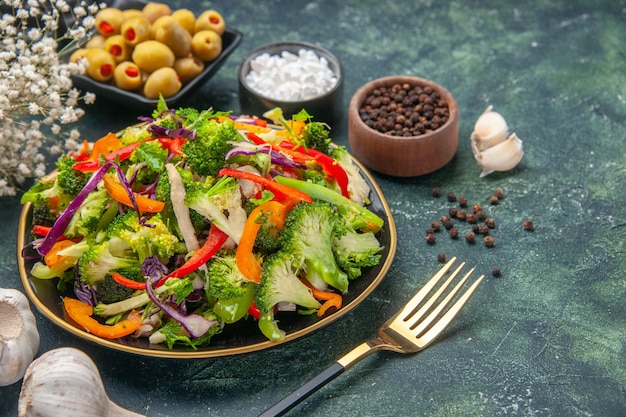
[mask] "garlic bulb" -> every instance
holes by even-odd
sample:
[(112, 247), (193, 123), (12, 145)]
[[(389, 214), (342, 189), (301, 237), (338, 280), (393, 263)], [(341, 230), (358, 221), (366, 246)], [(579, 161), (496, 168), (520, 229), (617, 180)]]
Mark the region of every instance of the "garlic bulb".
[(481, 177), (488, 175), (493, 172), (498, 171), (507, 171), (515, 167), (521, 160), (523, 156), (523, 141), (516, 136), (515, 132), (508, 136), (508, 126), (506, 120), (498, 113), (492, 110), (493, 106), (489, 106), (477, 120), (470, 138), (473, 152), (475, 159), (482, 168)]
[(10, 385), (20, 380), (33, 360), (39, 349), (40, 338), (35, 318), (30, 308), (29, 302), (25, 295), (17, 290), (0, 288), (0, 386)]
[(136, 417), (141, 415), (125, 409), (116, 404), (109, 399), (102, 382), (99, 371), (95, 364), (85, 353), (75, 348), (65, 347), (48, 351), (31, 363), (26, 372), (18, 402), (18, 416), (27, 417), (33, 416), (44, 417)]

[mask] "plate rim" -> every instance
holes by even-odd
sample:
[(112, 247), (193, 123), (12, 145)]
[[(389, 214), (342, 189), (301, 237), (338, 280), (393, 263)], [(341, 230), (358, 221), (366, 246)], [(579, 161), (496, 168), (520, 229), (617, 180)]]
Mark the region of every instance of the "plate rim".
[(352, 161), (357, 165), (361, 173), (366, 176), (370, 183), (372, 190), (378, 196), (384, 212), (387, 217), (384, 227), (389, 235), (389, 243), (386, 249), (387, 255), (383, 262), (377, 275), (368, 286), (349, 303), (337, 311), (304, 328), (287, 334), (283, 340), (276, 342), (267, 340), (242, 346), (235, 346), (222, 349), (179, 351), (172, 349), (150, 349), (122, 344), (113, 340), (101, 338), (77, 327), (69, 321), (60, 317), (52, 311), (48, 307), (37, 295), (33, 287), (32, 278), (26, 268), (26, 264), (22, 251), (26, 244), (26, 228), (33, 203), (28, 202), (23, 205), (19, 218), (17, 242), (17, 262), (21, 282), (28, 297), (40, 313), (56, 325), (72, 334), (95, 344), (115, 350), (141, 356), (180, 359), (191, 359), (225, 357), (269, 350), (302, 338), (315, 332), (343, 317), (363, 302), (378, 286), (389, 270), (394, 260), (397, 246), (397, 235), (396, 226), (388, 203), (382, 191), (370, 172), (357, 160), (351, 156)]

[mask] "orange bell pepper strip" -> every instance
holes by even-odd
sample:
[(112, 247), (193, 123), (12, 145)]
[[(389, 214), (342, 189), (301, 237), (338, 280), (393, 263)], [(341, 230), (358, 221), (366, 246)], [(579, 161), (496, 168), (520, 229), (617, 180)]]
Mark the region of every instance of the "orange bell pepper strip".
[(325, 301), (319, 309), (318, 308), (317, 316), (323, 316), (327, 312), (329, 308), (334, 307), (338, 310), (342, 305), (342, 296), (339, 294), (333, 292), (320, 290), (311, 285), (305, 278), (300, 280), (311, 290), (313, 297), (319, 300)]
[(66, 269), (70, 267), (75, 263), (76, 259), (72, 257), (64, 256), (59, 254), (59, 252), (75, 244), (75, 242), (68, 240), (58, 240), (53, 246), (50, 251), (46, 253), (44, 257), (44, 261), (47, 266), (52, 268), (65, 262), (67, 265)]
[(262, 269), (260, 264), (253, 253), (253, 248), (258, 232), (262, 226), (264, 217), (273, 222), (278, 228), (282, 229), (287, 212), (287, 207), (283, 204), (277, 201), (269, 201), (258, 206), (251, 212), (244, 226), (243, 233), (236, 251), (236, 265), (240, 272), (248, 279), (257, 284), (261, 282)]
[(63, 306), (69, 317), (82, 327), (88, 332), (100, 337), (108, 339), (113, 339), (126, 336), (136, 331), (140, 326), (142, 322), (140, 313), (135, 310), (131, 311), (125, 319), (120, 321), (114, 325), (110, 325), (102, 324), (92, 317), (93, 313), (93, 308), (88, 304), (76, 299), (65, 297), (63, 300)]
[[(122, 161), (129, 158), (130, 156), (141, 144), (140, 142), (136, 142), (121, 148), (113, 150), (106, 154), (99, 154), (104, 156), (104, 161)], [(81, 161), (74, 164), (73, 169), (78, 171), (87, 173), (96, 171), (102, 166), (99, 159), (94, 159), (90, 157), (88, 160)]]
[(91, 155), (89, 159), (93, 160), (97, 160), (100, 156), (102, 154), (106, 155), (118, 149), (122, 148), (123, 144), (122, 143), (115, 134), (111, 132), (96, 141), (92, 149)]
[[(124, 186), (115, 180), (113, 176), (107, 174), (103, 179), (105, 188), (112, 198), (121, 203), (130, 207), (135, 207), (132, 200)], [(152, 199), (136, 193), (132, 193), (138, 209), (140, 212), (155, 213), (161, 212), (165, 206), (164, 202)]]
[(252, 173), (234, 169), (226, 168), (222, 168), (217, 175), (221, 176), (227, 176), (240, 179), (248, 180), (259, 184), (274, 194), (276, 200), (285, 204), (290, 208), (295, 204), (299, 202), (313, 203), (313, 199), (305, 193), (288, 186), (283, 185), (270, 178), (263, 177)]

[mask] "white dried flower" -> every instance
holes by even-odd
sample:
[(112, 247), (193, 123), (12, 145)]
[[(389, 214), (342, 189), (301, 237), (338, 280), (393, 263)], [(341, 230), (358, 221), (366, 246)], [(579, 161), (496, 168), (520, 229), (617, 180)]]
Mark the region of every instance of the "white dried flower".
[[(3, 14), (0, 19), (0, 196), (16, 195), (18, 190), (28, 179), (46, 175), (45, 155), (77, 150), (80, 145), (80, 132), (75, 128), (65, 132), (62, 126), (76, 122), (84, 114), (84, 110), (78, 106), (80, 101), (90, 105), (95, 99), (94, 93), (82, 93), (73, 87), (70, 75), (84, 72), (86, 66), (82, 63), (70, 63), (60, 57), (76, 49), (86, 39), (95, 25), (95, 14), (107, 5), (63, 0), (44, 1), (40, 0), (2, 0), (3, 10), (12, 10)], [(66, 29), (65, 22), (73, 22)]]

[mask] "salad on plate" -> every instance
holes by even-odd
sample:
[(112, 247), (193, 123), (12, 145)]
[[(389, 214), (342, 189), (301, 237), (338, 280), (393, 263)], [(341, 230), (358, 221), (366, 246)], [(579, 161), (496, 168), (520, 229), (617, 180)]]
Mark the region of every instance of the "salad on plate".
[(367, 208), (371, 189), (345, 148), (331, 143), (328, 126), (315, 120), (304, 110), (287, 120), (278, 108), (263, 114), (273, 125), (255, 117), (236, 117), (227, 112), (187, 108), (169, 109), (162, 99), (151, 116), (142, 118), (142, 123), (84, 144), (80, 150), (60, 157), (54, 171), (42, 178), (22, 196), (22, 203), (32, 204), (32, 241), (28, 245), (37, 256), (29, 273), (36, 279), (56, 279), (58, 289), (68, 290), (62, 300), (65, 313), (81, 328), (101, 338), (147, 337), (151, 344), (184, 345), (194, 348), (210, 345), (211, 338), (227, 326), (242, 320), (256, 320), (260, 332), (271, 341), (282, 341), (286, 336), (275, 316), (278, 311), (323, 316), (340, 309), (351, 281), (359, 278), (365, 270), (379, 264), (383, 248), (377, 236), (385, 221)]

